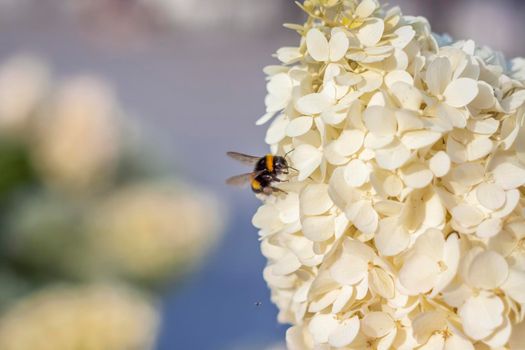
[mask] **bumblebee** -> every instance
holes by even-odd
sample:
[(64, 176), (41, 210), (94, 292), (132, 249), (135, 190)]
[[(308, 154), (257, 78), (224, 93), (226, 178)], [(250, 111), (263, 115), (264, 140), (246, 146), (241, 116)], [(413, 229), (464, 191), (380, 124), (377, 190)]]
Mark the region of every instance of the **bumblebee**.
[(289, 169), (291, 168), (285, 158), (285, 157), (268, 154), (262, 157), (252, 156), (236, 152), (227, 152), (228, 156), (243, 163), (250, 165), (254, 167), (252, 172), (232, 177), (226, 180), (227, 184), (234, 185), (243, 185), (249, 183), (253, 192), (269, 195), (275, 192), (285, 192), (273, 186), (275, 182), (284, 182), (279, 176), (289, 174)]

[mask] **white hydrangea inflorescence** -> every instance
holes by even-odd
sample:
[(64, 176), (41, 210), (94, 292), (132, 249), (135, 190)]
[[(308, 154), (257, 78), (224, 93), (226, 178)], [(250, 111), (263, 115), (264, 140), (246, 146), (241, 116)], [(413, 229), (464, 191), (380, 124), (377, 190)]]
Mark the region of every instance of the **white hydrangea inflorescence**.
[(154, 348), (154, 339), (159, 327), (160, 318), (158, 310), (142, 295), (121, 286), (107, 285), (94, 285), (79, 287), (64, 286), (46, 288), (39, 292), (23, 298), (0, 317), (0, 349), (7, 350), (39, 349), (44, 350), (70, 350), (74, 349), (93, 350), (149, 350)]
[(507, 63), (502, 55), (468, 40), (440, 47), (425, 18), (402, 15), (399, 8), (384, 9), (376, 0), (308, 0), (302, 6), (309, 16), (304, 25), (287, 25), (301, 35), (300, 46), (280, 48), (275, 55), (283, 64), (265, 68), (268, 78), (267, 114), (258, 121), (260, 125), (274, 118), (265, 137), (273, 153), (287, 156), (293, 169), (288, 181), (280, 186), (286, 193), (265, 198), (252, 221), (260, 231), (262, 252), (269, 262), (263, 273), (279, 311), (279, 321), (293, 325), (287, 332), (287, 345), (290, 350), (319, 349), (525, 349), (525, 196), (525, 131), (522, 127), (525, 111), (525, 64), (523, 58)]

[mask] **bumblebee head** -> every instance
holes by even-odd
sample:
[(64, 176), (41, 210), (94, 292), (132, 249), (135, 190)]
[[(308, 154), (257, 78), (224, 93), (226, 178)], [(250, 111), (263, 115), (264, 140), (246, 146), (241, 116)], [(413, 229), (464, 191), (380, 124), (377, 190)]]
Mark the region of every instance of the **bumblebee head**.
[(276, 173), (283, 174), (287, 174), (289, 169), (289, 167), (288, 163), (284, 157), (276, 156), (274, 158), (274, 170)]

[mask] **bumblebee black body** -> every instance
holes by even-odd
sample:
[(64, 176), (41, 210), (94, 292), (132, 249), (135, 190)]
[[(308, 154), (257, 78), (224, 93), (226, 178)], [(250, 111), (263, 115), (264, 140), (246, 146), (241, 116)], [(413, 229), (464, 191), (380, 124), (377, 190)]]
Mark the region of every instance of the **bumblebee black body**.
[(282, 174), (288, 174), (289, 167), (287, 162), (285, 158), (281, 156), (275, 156), (271, 154), (268, 154), (263, 157), (259, 159), (254, 168), (254, 172), (260, 172), (265, 171), (269, 174), (273, 175), (275, 177)]
[(269, 174), (267, 172), (263, 171), (263, 172), (253, 177), (252, 181), (251, 182), (251, 188), (254, 193), (262, 193), (266, 191), (266, 188), (270, 187), (272, 180), (273, 182), (273, 177)]

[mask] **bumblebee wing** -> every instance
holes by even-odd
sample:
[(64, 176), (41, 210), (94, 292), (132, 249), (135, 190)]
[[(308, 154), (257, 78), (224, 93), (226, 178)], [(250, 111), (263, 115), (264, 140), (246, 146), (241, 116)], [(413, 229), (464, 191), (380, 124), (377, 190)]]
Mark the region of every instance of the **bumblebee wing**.
[(232, 158), (243, 163), (250, 165), (254, 165), (262, 158), (245, 154), (237, 152), (227, 152), (227, 155)]
[(243, 174), (231, 177), (226, 180), (227, 185), (240, 186), (245, 186), (249, 184), (253, 178), (254, 174), (252, 173), (245, 173), (247, 174)]

